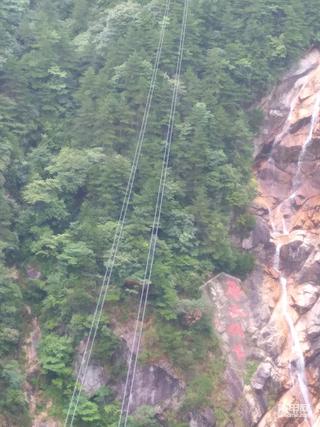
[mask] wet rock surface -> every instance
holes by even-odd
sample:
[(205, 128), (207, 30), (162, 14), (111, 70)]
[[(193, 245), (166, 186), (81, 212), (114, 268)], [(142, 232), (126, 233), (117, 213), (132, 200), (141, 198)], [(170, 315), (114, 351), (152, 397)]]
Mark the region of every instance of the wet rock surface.
[[(257, 223), (267, 224), (270, 239), (257, 246), (244, 244), (255, 252), (263, 274), (259, 281), (261, 312), (265, 306), (270, 312), (269, 320), (261, 314), (260, 328), (256, 335), (256, 353), (271, 363), (262, 360), (243, 393), (248, 412), (251, 416), (249, 426), (297, 426), (320, 425), (320, 397), (315, 385), (320, 383), (319, 370), (313, 362), (320, 354), (320, 249), (319, 245), (320, 237), (320, 181), (319, 174), (320, 166), (319, 127), (320, 57), (319, 51), (313, 50), (294, 68), (262, 103), (266, 118), (263, 130), (255, 143), (256, 162), (255, 170), (259, 192), (252, 209), (257, 218)], [(298, 345), (305, 362), (305, 381), (313, 415), (312, 423), (307, 412), (296, 417), (290, 414), (293, 405), (305, 405), (306, 399), (298, 379), (299, 361)], [(243, 287), (252, 286), (252, 279), (248, 278)], [(273, 395), (270, 385), (272, 381), (277, 392)], [(285, 114), (275, 115), (273, 111), (281, 111)], [(274, 243), (274, 250), (272, 255), (270, 243)], [(257, 319), (258, 312), (249, 314)], [(281, 408), (289, 412), (283, 415)], [(265, 146), (269, 147), (267, 155)], [(253, 272), (252, 277), (258, 276)]]
[(302, 241), (296, 240), (285, 244), (281, 247), (280, 254), (280, 267), (289, 273), (299, 272), (302, 267), (313, 249), (313, 247), (305, 244), (304, 245)]
[[(225, 377), (230, 389), (229, 395), (235, 406), (240, 406), (241, 424), (234, 423), (235, 427), (239, 425), (265, 427), (295, 426), (299, 427), (320, 426), (320, 206), (320, 52), (315, 49), (309, 52), (283, 79), (260, 104), (266, 116), (260, 136), (255, 140), (255, 173), (257, 181), (258, 193), (252, 205), (252, 212), (256, 218), (256, 225), (249, 237), (242, 241), (242, 247), (253, 252), (257, 260), (257, 267), (243, 283), (236, 282), (244, 296), (238, 309), (244, 309), (243, 318), (237, 320), (237, 340), (241, 341), (243, 351), (240, 363), (233, 350), (234, 343), (228, 334), (228, 327), (234, 319), (230, 316), (228, 286), (218, 277), (211, 281), (209, 286), (215, 309), (216, 328), (222, 340), (228, 363)], [(302, 413), (292, 413), (298, 408)]]

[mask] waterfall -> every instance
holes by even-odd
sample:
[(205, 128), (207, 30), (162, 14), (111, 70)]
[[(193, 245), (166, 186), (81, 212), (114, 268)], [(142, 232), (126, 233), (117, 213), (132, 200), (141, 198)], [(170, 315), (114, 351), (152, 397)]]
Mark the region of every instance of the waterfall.
[[(283, 313), (289, 327), (290, 333), (292, 338), (294, 350), (297, 357), (296, 367), (296, 371), (299, 387), (304, 401), (306, 405), (307, 412), (309, 420), (312, 426), (313, 418), (312, 406), (311, 404), (305, 376), (305, 362), (298, 335), (295, 326), (288, 310), (287, 280), (285, 277), (281, 275), (280, 279), (282, 295), (281, 296), (281, 305)], [(292, 367), (289, 368), (292, 369)]]
[[(305, 362), (298, 335), (292, 318), (290, 314), (289, 308), (287, 288), (287, 279), (281, 271), (280, 266), (280, 256), (281, 244), (277, 242), (275, 251), (274, 262), (274, 267), (280, 274), (281, 296), (281, 309), (284, 317), (288, 325), (293, 344), (294, 352), (297, 358), (296, 360), (294, 370), (290, 365), (290, 371), (293, 370), (296, 375), (303, 400), (306, 406), (309, 421), (311, 426), (313, 426), (313, 414), (312, 407), (310, 399), (305, 375)], [(275, 231), (272, 223), (272, 231)]]

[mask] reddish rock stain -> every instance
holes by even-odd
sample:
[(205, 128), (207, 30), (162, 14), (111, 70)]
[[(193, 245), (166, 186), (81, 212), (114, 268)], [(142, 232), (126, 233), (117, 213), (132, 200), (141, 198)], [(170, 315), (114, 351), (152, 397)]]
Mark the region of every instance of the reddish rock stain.
[(230, 279), (226, 281), (227, 287), (227, 295), (228, 295), (234, 299), (239, 299), (241, 296), (241, 289), (237, 283), (236, 282), (236, 281)]
[(241, 325), (239, 324), (233, 323), (229, 325), (228, 324), (227, 330), (230, 335), (235, 336), (244, 337), (244, 333)]
[(241, 344), (239, 344), (235, 345), (232, 349), (233, 353), (235, 353), (237, 358), (240, 360), (244, 359), (245, 357), (245, 353), (243, 348)]

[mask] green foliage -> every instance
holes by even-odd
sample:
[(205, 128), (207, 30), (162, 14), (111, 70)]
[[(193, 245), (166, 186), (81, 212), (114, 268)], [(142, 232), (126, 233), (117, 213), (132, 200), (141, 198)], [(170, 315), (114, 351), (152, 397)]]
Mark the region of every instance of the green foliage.
[[(219, 407), (215, 407), (214, 411), (216, 420), (217, 420), (218, 425), (227, 425), (225, 424), (231, 421), (232, 422), (230, 415), (230, 412), (228, 412), (223, 408)], [(239, 420), (239, 426), (241, 426), (242, 420)]]
[(118, 424), (118, 422), (120, 414), (120, 407), (118, 403), (114, 403), (106, 405), (105, 405), (103, 409), (104, 411), (104, 416), (106, 417), (107, 421), (106, 427), (116, 427)]
[(111, 359), (112, 355), (118, 350), (120, 349), (120, 342), (118, 338), (117, 338), (109, 327), (104, 324), (100, 329), (98, 339), (93, 352), (93, 357), (98, 360), (102, 361), (104, 363)]
[(0, 271), (0, 314), (1, 312), (0, 321), (0, 356), (1, 358), (16, 350), (20, 340), (20, 332), (22, 300), (22, 295), (19, 286), (11, 281), (8, 277), (5, 276), (3, 271)]
[(128, 426), (131, 427), (159, 427), (160, 425), (155, 418), (155, 409), (151, 407), (147, 406), (142, 406), (133, 414), (135, 415), (130, 416), (128, 420)]
[(23, 389), (24, 377), (22, 373), (18, 363), (15, 361), (11, 361), (4, 364), (5, 365), (0, 364), (0, 409), (2, 414), (7, 414), (14, 419), (18, 419), (25, 415), (27, 411), (27, 403), (25, 395)]
[(210, 405), (212, 389), (212, 379), (208, 373), (203, 373), (196, 378), (189, 384), (184, 402), (184, 406), (189, 410), (204, 407)]
[(244, 382), (246, 385), (250, 384), (251, 380), (259, 365), (260, 364), (256, 361), (252, 360), (250, 361), (249, 359), (246, 364), (244, 376)]
[[(157, 350), (171, 360), (173, 365), (177, 366), (183, 371), (187, 369), (191, 375), (198, 364), (204, 363), (209, 353), (218, 351), (218, 342), (212, 330), (211, 322), (211, 318), (204, 310), (203, 303), (198, 301), (189, 301), (183, 300), (176, 308), (177, 315), (177, 320), (171, 320), (159, 319), (151, 329), (146, 331), (146, 344), (143, 350), (142, 359), (146, 361), (152, 361), (152, 357), (158, 358)], [(195, 323), (187, 324), (181, 320), (181, 315), (199, 308), (201, 306), (201, 318), (196, 320)]]
[(89, 424), (97, 425), (97, 423), (101, 420), (98, 407), (94, 402), (88, 401), (83, 401), (85, 402), (80, 402), (79, 406), (77, 410), (77, 415), (80, 419), (81, 420), (88, 423)]
[[(54, 389), (57, 396), (68, 397), (74, 348), (88, 331), (120, 211), (145, 105), (163, 11), (163, 1), (71, 0), (1, 0), (0, 11), (0, 360), (4, 367), (9, 356), (14, 360), (21, 341), (22, 303), (24, 298), (40, 318), (43, 335), (40, 350), (42, 381)], [(150, 294), (150, 310), (154, 324), (144, 351), (146, 361), (158, 353), (167, 355), (174, 364), (193, 375), (218, 346), (207, 315), (187, 328), (182, 317), (195, 308), (203, 309), (199, 300), (199, 286), (207, 273), (224, 271), (243, 277), (254, 267), (254, 260), (250, 254), (233, 247), (231, 232), (245, 238), (254, 225), (247, 206), (256, 193), (251, 175), (252, 151), (251, 141), (261, 125), (262, 112), (252, 107), (288, 66), (306, 49), (320, 40), (320, 14), (317, 1), (200, 0), (191, 4), (171, 157)], [(170, 104), (183, 2), (174, 2), (165, 39), (144, 146), (121, 245), (115, 265), (107, 308), (113, 311), (115, 320), (124, 301), (132, 310), (137, 291), (129, 293), (122, 285), (126, 278), (142, 279), (144, 270)], [(78, 419), (81, 426), (91, 425), (104, 426), (107, 413), (110, 427), (116, 422), (118, 408), (113, 397), (97, 400), (93, 397), (82, 401)], [(108, 320), (104, 317), (94, 352), (95, 358), (110, 363), (119, 345)], [(24, 406), (9, 374), (1, 377), (1, 404), (13, 420), (12, 408)], [(41, 280), (20, 280), (19, 285), (8, 277), (7, 267), (26, 267), (30, 262), (38, 265), (42, 273)], [(196, 407), (209, 388), (201, 374), (198, 381), (189, 383), (188, 400)], [(148, 412), (132, 420), (133, 425), (153, 425), (154, 417)], [(113, 372), (120, 373), (119, 365)]]
[(61, 377), (59, 378), (68, 377), (71, 373), (70, 364), (72, 351), (71, 342), (69, 338), (56, 335), (52, 334), (47, 334), (41, 341), (39, 349), (39, 356), (43, 371), (47, 373), (53, 378)]

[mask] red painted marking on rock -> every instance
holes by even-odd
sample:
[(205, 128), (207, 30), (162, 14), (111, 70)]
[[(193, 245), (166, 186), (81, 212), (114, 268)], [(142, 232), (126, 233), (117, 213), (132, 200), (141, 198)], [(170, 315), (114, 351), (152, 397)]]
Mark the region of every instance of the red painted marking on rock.
[(227, 287), (227, 294), (234, 299), (239, 299), (241, 296), (241, 292), (242, 292), (240, 287), (235, 280), (232, 280), (230, 279), (226, 281)]
[(227, 330), (229, 334), (233, 336), (237, 336), (244, 337), (244, 333), (241, 325), (239, 324), (233, 323), (229, 325), (228, 324)]
[(241, 360), (245, 358), (245, 352), (243, 348), (240, 344), (235, 345), (232, 349), (232, 351), (236, 354), (237, 358)]

